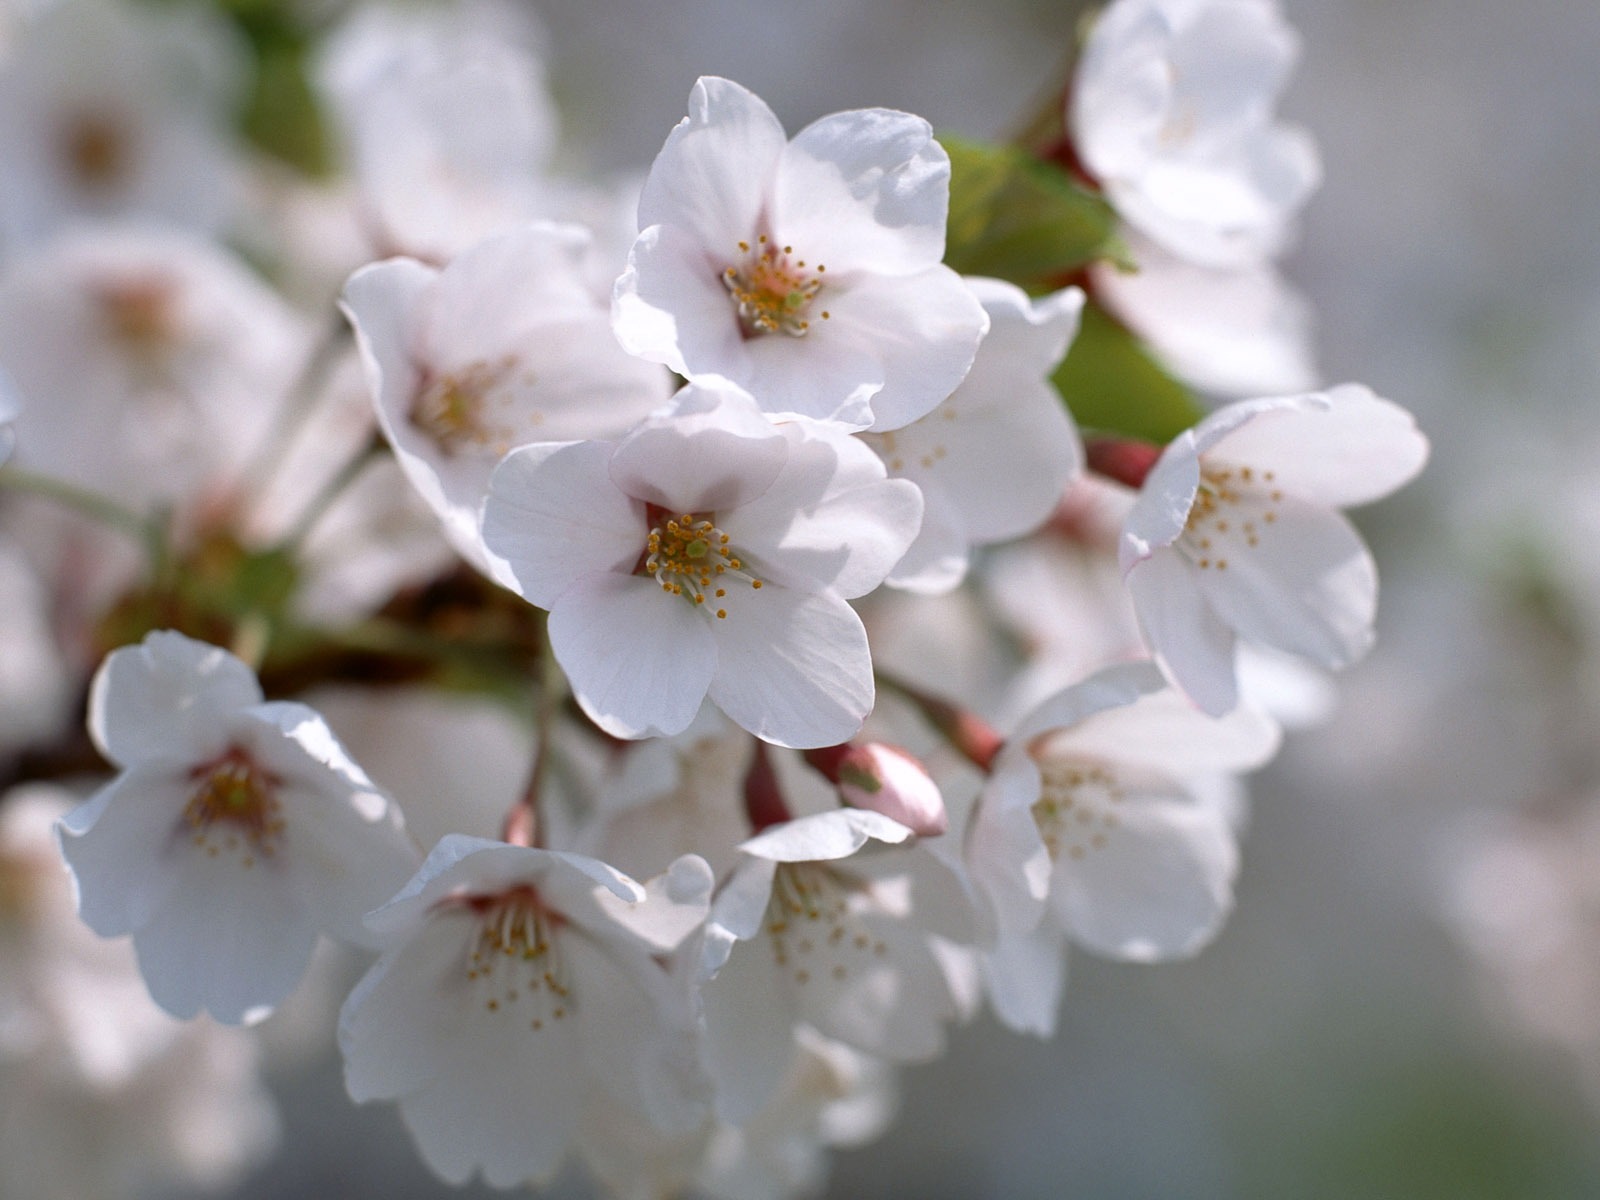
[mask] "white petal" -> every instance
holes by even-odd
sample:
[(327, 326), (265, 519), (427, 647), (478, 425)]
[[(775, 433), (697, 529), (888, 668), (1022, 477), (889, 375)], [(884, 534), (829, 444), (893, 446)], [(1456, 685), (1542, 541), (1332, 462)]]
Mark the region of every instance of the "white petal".
[(736, 944), (718, 976), (702, 988), (707, 1027), (707, 1061), (716, 1082), (716, 1109), (722, 1120), (737, 1124), (759, 1111), (781, 1082), (791, 1056), (795, 1016), (793, 1000), (783, 985), (770, 939), (763, 932), (752, 940)]
[(653, 225), (641, 232), (629, 254), (627, 267), (617, 281), (613, 295), (612, 320), (614, 335), (626, 351), (690, 377), (714, 373), (745, 386), (750, 374), (735, 306), (725, 287), (722, 274), (731, 261), (713, 258), (687, 231), (671, 226)]
[(803, 128), (779, 157), (774, 184), (774, 233), (783, 241), (794, 245), (797, 255), (835, 271), (862, 269), (893, 274), (914, 274), (943, 259), (950, 172), (949, 160), (925, 119), (883, 108), (834, 113)]
[(1137, 564), (1126, 576), (1126, 585), (1147, 642), (1175, 684), (1206, 713), (1217, 717), (1231, 710), (1238, 702), (1234, 664), (1235, 632), (1219, 618), (1202, 594), (1197, 570), (1189, 565), (1176, 550), (1166, 549)]
[(1002, 755), (975, 808), (964, 849), (967, 871), (990, 904), (995, 932), (1020, 932), (1037, 926), (1049, 886), (1051, 863), (1031, 808), (1040, 798), (1041, 782), (1037, 768), (1025, 753), (1007, 752)]
[(1258, 642), (1307, 658), (1326, 667), (1343, 667), (1361, 657), (1372, 644), (1377, 592), (1376, 567), (1359, 535), (1339, 512), (1287, 498), (1275, 502), (1246, 494), (1234, 508), (1234, 522), (1252, 521), (1257, 530), (1256, 545), (1234, 544), (1227, 552), (1227, 569), (1197, 571), (1201, 591), (1221, 619), (1247, 640)]
[(248, 869), (230, 855), (211, 856), (185, 842), (168, 865), (178, 875), (165, 903), (133, 937), (139, 962), (154, 1001), (173, 1014), (188, 1019), (204, 1008), (218, 1021), (234, 1025), (275, 1006), (296, 987), (307, 966), (317, 935), (314, 921), (280, 865), (262, 856)]
[(491, 550), (505, 559), (514, 573), (522, 595), (533, 604), (549, 609), (557, 596), (581, 576), (598, 571), (630, 570), (643, 550), (647, 533), (642, 506), (619, 490), (611, 480), (608, 468), (612, 447), (602, 442), (539, 444), (523, 447), (508, 455), (492, 475), (483, 516), (483, 538)]
[(936, 595), (950, 592), (966, 577), (969, 560), (969, 542), (964, 519), (944, 490), (932, 491), (923, 489), (924, 511), (918, 534), (885, 581), (891, 586), (924, 595)]
[(148, 758), (202, 760), (225, 749), (235, 712), (262, 699), (259, 683), (250, 668), (227, 651), (170, 631), (151, 632), (139, 646), (125, 646), (109, 654), (94, 678), (89, 705), (89, 727), (99, 749), (120, 767)]
[(1401, 487), (1420, 471), (1428, 456), (1428, 444), (1410, 413), (1361, 386), (1352, 384), (1300, 398), (1272, 412), (1264, 412), (1216, 443), (1210, 455), (1219, 461), (1275, 472), (1275, 485), (1289, 494), (1326, 505), (1341, 507), (1371, 502)]
[(716, 673), (710, 684), (710, 697), (735, 723), (773, 744), (806, 748), (840, 744), (858, 732), (874, 701), (874, 686), (866, 634), (860, 620), (847, 603), (830, 593), (807, 594), (770, 584), (759, 592), (743, 596), (723, 620), (714, 620), (710, 629), (716, 644)]
[(185, 831), (181, 815), (187, 799), (185, 788), (194, 786), (182, 772), (162, 763), (132, 768), (116, 778), (88, 802), (72, 810), (61, 821), (60, 849), (73, 876), (79, 915), (101, 937), (121, 936), (138, 930), (163, 904), (178, 879), (169, 858)]
[(672, 408), (645, 420), (618, 444), (608, 467), (614, 482), (624, 493), (677, 513), (699, 513), (737, 507), (767, 492), (782, 471), (790, 450), (787, 442), (742, 390), (722, 382), (691, 384), (680, 391)]
[(811, 815), (775, 825), (741, 844), (740, 849), (750, 855), (778, 862), (830, 861), (850, 856), (872, 839), (894, 844), (903, 842), (913, 835), (910, 829), (888, 817), (869, 810), (844, 808)]
[(1277, 725), (1263, 714), (1241, 705), (1219, 719), (1207, 716), (1174, 691), (1164, 687), (1118, 707), (1103, 710), (1039, 739), (1035, 752), (1047, 756), (1126, 764), (1182, 776), (1203, 772), (1251, 770), (1262, 765), (1275, 753), (1281, 739)]
[(682, 226), (691, 231), (707, 251), (735, 254), (741, 239), (754, 240), (770, 180), (786, 141), (783, 128), (766, 104), (746, 89), (726, 79), (708, 75), (697, 80), (688, 101), (688, 115), (671, 131), (644, 184), (639, 205), (640, 228), (664, 223)]
[(1052, 919), (1035, 926), (1031, 931), (1006, 933), (982, 959), (984, 981), (996, 1018), (1013, 1031), (1045, 1038), (1054, 1037), (1065, 982), (1067, 950), (1063, 933)]
[(560, 595), (551, 610), (549, 632), (552, 647), (584, 711), (609, 733), (622, 738), (678, 734), (692, 722), (718, 669), (720, 648), (707, 623), (707, 614), (697, 611), (685, 598), (664, 593), (660, 584), (649, 578), (604, 571), (584, 577)]
[(1232, 885), (1238, 863), (1237, 846), (1224, 818), (1216, 811), (1181, 795), (1141, 794), (1135, 790), (1117, 808), (1120, 825), (1104, 833), (1105, 843), (1079, 858), (1059, 860), (1052, 888), (1052, 905), (1074, 942), (1108, 957), (1147, 962), (1184, 957), (1197, 952), (1218, 932), (1232, 905)]

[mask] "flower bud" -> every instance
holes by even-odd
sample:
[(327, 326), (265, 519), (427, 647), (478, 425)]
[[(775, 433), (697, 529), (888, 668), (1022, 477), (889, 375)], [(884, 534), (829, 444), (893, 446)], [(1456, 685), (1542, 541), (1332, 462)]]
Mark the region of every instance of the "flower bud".
[(878, 742), (852, 745), (838, 762), (836, 782), (844, 802), (852, 806), (875, 811), (905, 825), (921, 836), (937, 836), (947, 831), (948, 819), (941, 793), (920, 760), (901, 748)]

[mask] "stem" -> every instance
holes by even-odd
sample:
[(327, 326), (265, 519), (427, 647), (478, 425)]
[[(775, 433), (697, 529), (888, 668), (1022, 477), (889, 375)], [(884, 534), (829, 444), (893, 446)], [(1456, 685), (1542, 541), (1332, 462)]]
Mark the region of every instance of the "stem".
[(275, 424), (240, 477), (239, 495), (259, 494), (282, 459), (291, 441), (314, 410), (333, 368), (337, 363), (351, 336), (351, 329), (342, 312), (335, 310), (333, 319), (313, 349), (291, 389)]
[(555, 666), (548, 635), (548, 613), (538, 609), (539, 653), (534, 715), (534, 749), (528, 781), (520, 798), (508, 813), (502, 827), (502, 839), (510, 844), (531, 847), (540, 845), (539, 805), (546, 775), (549, 769), (549, 735), (555, 712), (560, 702), (559, 673)]
[(141, 543), (146, 552), (153, 570), (158, 569), (165, 559), (166, 551), (164, 533), (159, 522), (141, 516), (109, 498), (58, 478), (25, 470), (15, 466), (0, 468), (0, 486), (35, 495), (75, 510)]
[(975, 713), (924, 691), (905, 681), (880, 671), (876, 678), (880, 685), (897, 694), (917, 708), (921, 714), (946, 740), (949, 744), (982, 771), (988, 773), (1006, 738)]
[(328, 480), (307, 505), (296, 522), (280, 541), (276, 549), (281, 552), (293, 553), (299, 550), (318, 522), (340, 496), (386, 448), (386, 443), (379, 433), (374, 432), (359, 450)]

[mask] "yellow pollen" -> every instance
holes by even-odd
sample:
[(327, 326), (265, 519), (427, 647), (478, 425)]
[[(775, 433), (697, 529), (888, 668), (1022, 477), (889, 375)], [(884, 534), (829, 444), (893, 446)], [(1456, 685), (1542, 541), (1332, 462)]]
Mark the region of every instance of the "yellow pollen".
[[(727, 596), (726, 580), (737, 579), (749, 584), (753, 591), (759, 589), (763, 582), (744, 571), (742, 561), (728, 547), (729, 535), (717, 528), (714, 516), (686, 513), (662, 518), (647, 534), (644, 558), (638, 572), (653, 577), (665, 593), (688, 598), (696, 607), (705, 606), (708, 592), (720, 600)], [(727, 619), (727, 608), (721, 606), (714, 611), (717, 619)]]
[[(726, 267), (721, 276), (733, 300), (744, 336), (748, 338), (774, 333), (797, 337), (805, 335), (811, 326), (807, 316), (811, 303), (821, 288), (821, 282), (807, 273), (804, 260), (792, 261), (793, 247), (785, 245), (781, 251), (768, 245), (764, 235), (757, 240), (763, 248), (753, 255), (747, 242), (737, 243), (743, 259), (742, 265)], [(819, 275), (825, 268), (819, 264), (815, 270)]]
[(493, 363), (482, 361), (442, 376), (423, 371), (407, 417), (411, 425), (429, 438), (445, 456), (452, 457), (462, 453), (499, 457), (509, 450), (517, 438), (517, 431), (506, 423), (493, 421), (492, 394), (518, 366), (518, 360), (512, 355)]

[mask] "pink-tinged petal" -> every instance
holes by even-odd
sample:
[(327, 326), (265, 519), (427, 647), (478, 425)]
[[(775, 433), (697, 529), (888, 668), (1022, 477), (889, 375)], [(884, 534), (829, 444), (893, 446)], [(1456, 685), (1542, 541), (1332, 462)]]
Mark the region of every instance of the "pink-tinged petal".
[(724, 382), (691, 384), (680, 391), (672, 408), (645, 420), (618, 444), (609, 465), (612, 480), (622, 492), (679, 514), (712, 512), (745, 504), (766, 492), (778, 477), (789, 456), (789, 445), (744, 392)]
[(707, 1062), (716, 1083), (716, 1110), (722, 1119), (736, 1124), (759, 1111), (781, 1083), (791, 1057), (796, 1016), (793, 999), (785, 987), (772, 942), (764, 933), (735, 945), (717, 977), (704, 985), (702, 993), (707, 1029)]
[(1260, 642), (1330, 667), (1344, 667), (1364, 655), (1372, 643), (1377, 596), (1376, 568), (1360, 536), (1339, 512), (1287, 498), (1276, 502), (1246, 494), (1231, 513), (1235, 523), (1251, 522), (1256, 530), (1253, 546), (1236, 540), (1228, 547), (1225, 571), (1220, 560), (1210, 569), (1196, 572), (1201, 593), (1222, 620), (1247, 641)]
[(1353, 383), (1292, 400), (1276, 411), (1263, 412), (1216, 443), (1211, 454), (1217, 461), (1275, 475), (1272, 486), (1301, 499), (1336, 507), (1359, 505), (1381, 498), (1410, 481), (1422, 468), (1428, 456), (1428, 443), (1407, 411)]
[(73, 876), (79, 917), (101, 937), (123, 936), (141, 928), (165, 903), (177, 879), (170, 859), (182, 851), (187, 827), (181, 818), (187, 790), (193, 786), (182, 767), (156, 763), (129, 768), (88, 801), (65, 815), (59, 824), (61, 852)]
[(795, 819), (772, 827), (741, 844), (740, 849), (750, 855), (778, 862), (802, 862), (829, 861), (849, 857), (872, 839), (892, 844), (904, 843), (913, 833), (908, 827), (882, 814), (868, 810), (847, 808), (832, 810)]
[(642, 505), (620, 491), (612, 481), (608, 470), (612, 447), (604, 442), (539, 444), (523, 447), (508, 455), (491, 477), (483, 518), (483, 536), (490, 550), (504, 558), (515, 575), (520, 593), (534, 605), (548, 609), (561, 592), (583, 575), (601, 571), (630, 570), (643, 550), (647, 532)]
[(716, 645), (716, 673), (710, 684), (710, 698), (734, 721), (760, 738), (778, 745), (806, 748), (842, 744), (855, 734), (872, 708), (875, 693), (866, 633), (859, 618), (846, 602), (831, 593), (807, 594), (771, 584), (744, 597), (709, 627)]
[(1054, 1036), (1065, 984), (1067, 951), (1064, 934), (1054, 921), (1045, 921), (1028, 931), (1004, 933), (994, 947), (982, 957), (984, 984), (997, 1019), (1015, 1032), (1046, 1038)]
[(1035, 745), (1036, 752), (1045, 756), (1125, 764), (1181, 776), (1206, 772), (1234, 772), (1252, 770), (1266, 763), (1276, 751), (1282, 737), (1276, 723), (1256, 710), (1241, 705), (1220, 718), (1207, 717), (1177, 692), (1163, 686), (1122, 706), (1103, 710), (1043, 736)]
[(629, 353), (666, 366), (689, 378), (714, 372), (744, 386), (750, 375), (735, 305), (723, 281), (723, 273), (731, 261), (713, 257), (689, 234), (675, 227), (655, 225), (642, 231), (630, 252), (627, 266), (614, 287), (611, 324), (618, 343)]
[(385, 956), (352, 988), (340, 1011), (337, 1037), (343, 1059), (346, 1089), (356, 1103), (397, 1098), (419, 1091), (439, 1072), (469, 1011), (464, 1003), (451, 1003), (451, 996), (441, 996), (434, 983), (464, 972), (472, 930), (465, 914), (457, 918), (435, 917)]
[(146, 759), (201, 761), (225, 747), (236, 711), (262, 700), (258, 679), (247, 665), (224, 650), (170, 631), (150, 632), (139, 646), (124, 646), (108, 655), (93, 680), (89, 704), (89, 730), (98, 748), (117, 766), (128, 766)]
[(688, 115), (671, 131), (643, 186), (639, 206), (639, 227), (668, 224), (686, 227), (707, 251), (737, 255), (739, 240), (754, 240), (771, 178), (787, 140), (783, 128), (766, 104), (746, 89), (727, 79), (707, 75), (696, 82), (688, 100)]
[(668, 594), (651, 578), (607, 572), (588, 575), (563, 592), (551, 610), (549, 629), (552, 648), (585, 712), (608, 733), (623, 738), (678, 734), (692, 722), (718, 669), (719, 647), (708, 626), (708, 614), (697, 611), (685, 598)]
[(281, 864), (261, 856), (248, 868), (230, 854), (213, 856), (185, 842), (167, 864), (177, 877), (164, 903), (133, 936), (140, 966), (154, 1001), (173, 1015), (188, 1019), (204, 1009), (221, 1023), (237, 1024), (264, 1014), (297, 987), (318, 937), (314, 921)]
[(923, 502), (919, 489), (907, 481), (887, 479), (882, 461), (861, 441), (822, 428), (785, 425), (791, 451), (783, 473), (760, 498), (728, 515), (726, 527), (736, 548), (787, 585), (807, 590), (825, 587), (848, 599), (860, 596), (878, 586), (901, 559), (920, 528)]
[(1125, 582), (1146, 640), (1173, 681), (1202, 711), (1218, 717), (1236, 707), (1238, 699), (1234, 665), (1235, 633), (1217, 615), (1202, 594), (1198, 570), (1189, 565), (1178, 552), (1169, 549), (1139, 563), (1127, 573)]
[(950, 175), (949, 158), (924, 119), (884, 108), (841, 112), (817, 120), (800, 131), (779, 157), (773, 185), (773, 233), (803, 258), (833, 271), (864, 270), (893, 274), (912, 274), (938, 263), (943, 258)]
[(873, 430), (895, 430), (928, 414), (960, 385), (972, 366), (981, 341), (989, 327), (988, 314), (957, 273), (942, 265), (908, 276), (857, 275), (834, 294), (820, 294), (814, 304), (827, 304), (830, 313), (828, 335), (846, 337), (882, 362), (884, 386), (872, 396)]
[(1080, 857), (1059, 861), (1052, 888), (1052, 907), (1074, 942), (1096, 953), (1118, 959), (1146, 962), (1186, 957), (1197, 952), (1217, 934), (1232, 905), (1232, 886), (1239, 862), (1233, 833), (1219, 812), (1192, 802), (1187, 796), (1131, 791), (1117, 809), (1120, 824), (1102, 834), (1103, 842)]

